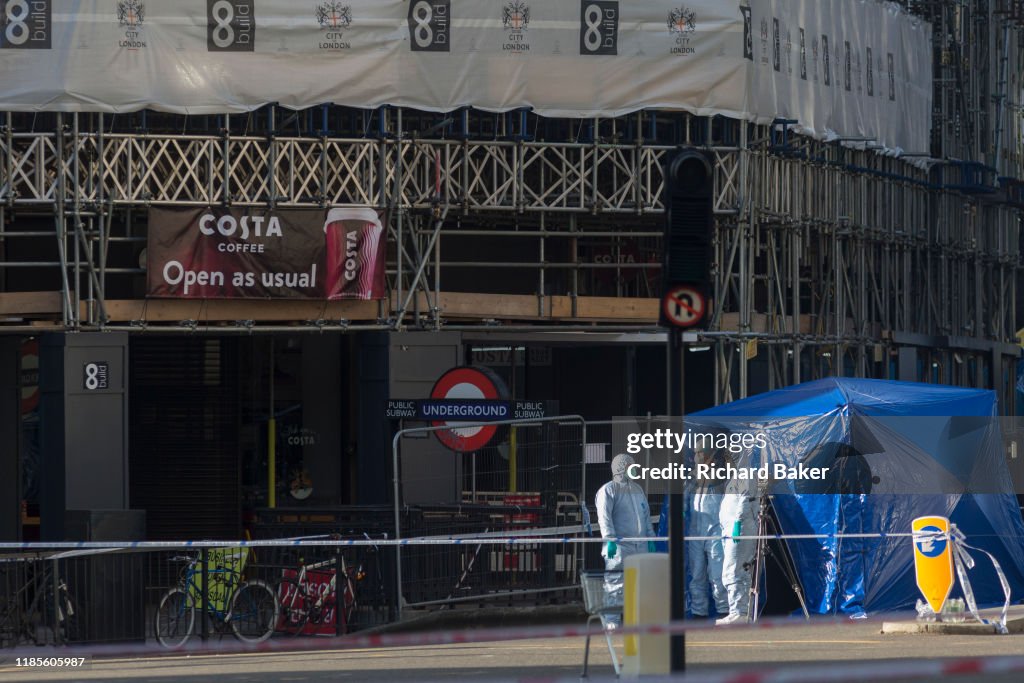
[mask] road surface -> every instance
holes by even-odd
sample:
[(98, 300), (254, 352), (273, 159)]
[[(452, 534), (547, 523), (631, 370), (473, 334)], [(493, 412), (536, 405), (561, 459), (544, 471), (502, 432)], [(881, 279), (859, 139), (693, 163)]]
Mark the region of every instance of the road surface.
[[(160, 654), (128, 658), (95, 657), (88, 668), (74, 672), (13, 669), (9, 653), (0, 667), (0, 681), (115, 681), (127, 683), (167, 683), (171, 681), (233, 683), (344, 681), (482, 681), (551, 678), (578, 679), (583, 651), (583, 638), (569, 638), (468, 644), (347, 650), (314, 650), (299, 652), (270, 652), (188, 656)], [(933, 658), (970, 658), (1024, 654), (1024, 635), (990, 636), (882, 635), (877, 621), (771, 629), (717, 629), (690, 633), (687, 637), (688, 667), (694, 674), (713, 674), (729, 668), (763, 671), (769, 668), (794, 667), (820, 672), (824, 662), (832, 673), (849, 666), (878, 665), (883, 673), (892, 663)], [(591, 652), (591, 673), (596, 680), (612, 674), (609, 655), (602, 639), (593, 640)], [(1020, 673), (997, 676), (958, 677), (954, 680), (1022, 681)], [(621, 653), (621, 638), (616, 639)]]

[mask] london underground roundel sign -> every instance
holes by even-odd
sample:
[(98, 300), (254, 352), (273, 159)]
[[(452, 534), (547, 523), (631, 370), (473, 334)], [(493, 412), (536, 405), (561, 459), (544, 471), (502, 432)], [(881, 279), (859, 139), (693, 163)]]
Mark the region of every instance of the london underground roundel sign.
[[(438, 379), (431, 392), (430, 398), (435, 401), (467, 402), (460, 405), (472, 406), (469, 402), (485, 400), (499, 401), (507, 398), (507, 391), (503, 382), (498, 376), (486, 368), (462, 366), (449, 370)], [(435, 431), (435, 435), (442, 444), (456, 452), (471, 452), (483, 448), (494, 436), (499, 428), (496, 424)], [(432, 422), (434, 426), (457, 427), (461, 424), (480, 422), (480, 417), (472, 417), (474, 410), (466, 410), (467, 417), (462, 421), (445, 420)]]

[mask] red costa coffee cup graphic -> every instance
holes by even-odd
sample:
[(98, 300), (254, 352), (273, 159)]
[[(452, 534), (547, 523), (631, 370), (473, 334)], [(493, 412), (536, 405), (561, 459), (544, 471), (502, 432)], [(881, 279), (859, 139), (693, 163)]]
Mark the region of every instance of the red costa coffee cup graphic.
[(384, 229), (378, 211), (369, 207), (340, 207), (329, 210), (324, 226), (326, 246), (325, 296), (329, 299), (372, 299), (384, 297), (384, 273), (383, 252), (380, 244)]

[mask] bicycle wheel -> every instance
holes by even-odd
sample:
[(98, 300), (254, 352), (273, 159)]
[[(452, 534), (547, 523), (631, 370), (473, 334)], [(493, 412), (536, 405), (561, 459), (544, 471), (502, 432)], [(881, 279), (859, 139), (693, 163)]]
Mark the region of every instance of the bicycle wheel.
[(195, 621), (195, 600), (181, 587), (169, 590), (161, 599), (154, 618), (155, 635), (160, 644), (168, 648), (176, 648), (182, 646), (192, 633)]
[[(341, 621), (342, 632), (347, 633), (351, 632), (353, 618), (355, 614), (357, 603), (354, 583), (351, 575), (346, 572), (341, 599), (336, 606), (338, 613), (337, 618)], [(335, 592), (335, 599), (337, 602), (337, 597)], [(358, 576), (358, 569), (356, 575)]]
[(232, 599), (229, 621), (232, 629), (237, 638), (245, 642), (256, 643), (264, 641), (272, 635), (279, 619), (279, 605), (275, 594), (265, 582), (258, 580), (253, 580), (241, 584)]
[(294, 579), (282, 579), (278, 584), (276, 594), (280, 608), (280, 613), (277, 630), (292, 635), (299, 635), (309, 620), (312, 606), (312, 598), (300, 586)]

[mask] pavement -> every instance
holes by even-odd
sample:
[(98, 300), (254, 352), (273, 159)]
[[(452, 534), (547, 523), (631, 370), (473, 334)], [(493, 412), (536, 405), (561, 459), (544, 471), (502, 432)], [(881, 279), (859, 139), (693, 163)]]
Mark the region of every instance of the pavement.
[[(287, 681), (410, 681), (579, 680), (583, 651), (583, 638), (566, 638), (404, 647), (386, 647), (342, 650), (314, 649), (303, 651), (189, 655), (148, 654), (130, 657), (93, 657), (87, 668), (76, 671), (16, 668), (11, 653), (0, 656), (0, 681), (108, 681), (150, 683), (217, 681), (223, 683)], [(917, 665), (966, 658), (982, 661), (1008, 655), (1024, 656), (1024, 634), (992, 635), (881, 634), (881, 620), (868, 620), (845, 623), (827, 622), (775, 628), (735, 628), (694, 631), (687, 634), (687, 680), (742, 680), (755, 683), (767, 672), (783, 672), (775, 680), (824, 680), (858, 680), (914, 680)], [(600, 681), (612, 676), (611, 659), (602, 639), (594, 639), (591, 646), (591, 677)], [(1024, 678), (1021, 671), (992, 674), (967, 665), (955, 681), (1018, 682)], [(621, 654), (621, 637), (616, 637), (616, 646)], [(746, 672), (739, 678), (732, 678), (732, 673)]]
[[(973, 619), (970, 614), (964, 614), (964, 621), (960, 623), (951, 623), (920, 621), (915, 618), (895, 619), (883, 621), (882, 628), (882, 634), (918, 634), (922, 633), (960, 635), (985, 635), (997, 633), (997, 627), (994, 623), (1000, 620), (1001, 610), (997, 608), (979, 610), (981, 617), (987, 621), (992, 622), (988, 624), (979, 622)], [(1014, 605), (1007, 608), (1006, 629), (1010, 634), (1024, 633), (1024, 605)]]

